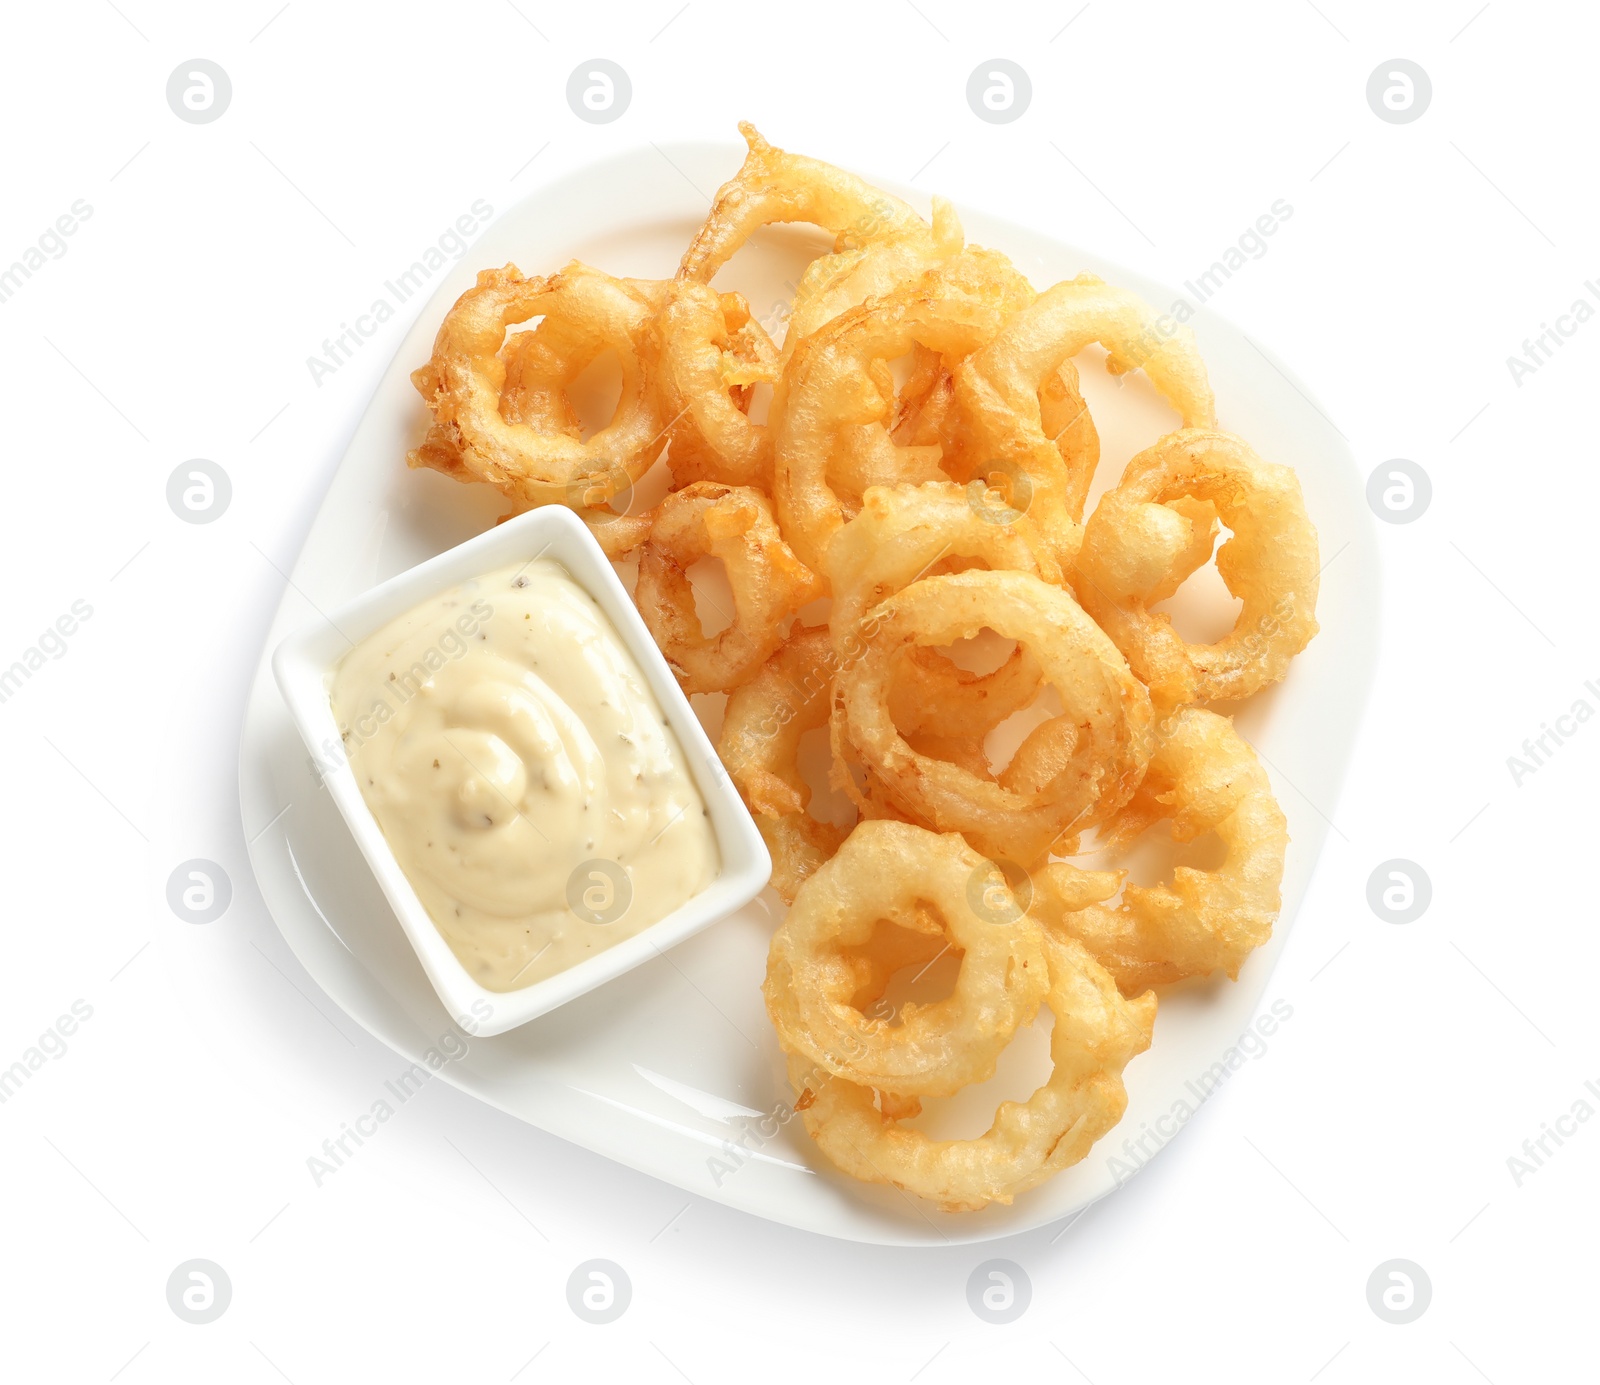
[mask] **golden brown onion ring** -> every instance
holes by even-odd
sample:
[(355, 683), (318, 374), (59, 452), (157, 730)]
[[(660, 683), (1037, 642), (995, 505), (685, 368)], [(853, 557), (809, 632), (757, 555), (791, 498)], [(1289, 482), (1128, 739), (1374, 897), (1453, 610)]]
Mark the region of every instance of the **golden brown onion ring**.
[[(1003, 256), (988, 251), (968, 250), (913, 283), (841, 315), (800, 344), (775, 392), (771, 412), (774, 453), (774, 497), (786, 539), (814, 569), (826, 563), (827, 544), (849, 515), (829, 469), (842, 438), (852, 426), (887, 435), (896, 403), (885, 364), (920, 344), (948, 357), (962, 357), (997, 333), (1007, 316), (1032, 297), (1032, 289)], [(909, 448), (908, 466), (923, 480), (925, 455)]]
[(1161, 316), (1137, 295), (1087, 275), (1054, 286), (1016, 314), (988, 344), (961, 363), (954, 372), (963, 450), (976, 474), (999, 472), (1026, 486), (1038, 520), (1057, 543), (1062, 560), (1069, 563), (1080, 541), (1083, 510), (1099, 453), (1076, 383), (1059, 374), (1064, 363), (1094, 341), (1106, 347), (1113, 372), (1140, 367), (1179, 413), (1185, 427), (1208, 427), (1214, 420), (1213, 395), (1190, 328), (1175, 324), (1163, 331)]
[[(1292, 469), (1263, 461), (1245, 442), (1229, 433), (1209, 429), (1176, 431), (1130, 461), (1119, 485), (1102, 496), (1088, 524), (1073, 580), (1083, 605), (1113, 639), (1159, 702), (1169, 704), (1241, 698), (1283, 678), (1294, 655), (1304, 648), (1318, 629), (1314, 614), (1320, 573), (1317, 536), (1305, 510), (1298, 481)], [(1244, 602), (1232, 631), (1215, 644), (1193, 645), (1181, 638), (1166, 615), (1149, 611), (1149, 606), (1171, 594), (1205, 541), (1194, 533), (1195, 508), (1179, 509), (1181, 501), (1208, 503), (1234, 533), (1216, 553), (1217, 568), (1230, 592)]]
[[(874, 627), (858, 660), (839, 674), (833, 716), (837, 743), (849, 745), (901, 810), (944, 831), (961, 831), (983, 852), (1031, 864), (1064, 834), (1103, 821), (1127, 801), (1138, 783), (1151, 750), (1152, 711), (1148, 694), (1112, 644), (1067, 592), (1020, 571), (970, 571), (916, 581), (868, 612)], [(986, 779), (966, 767), (918, 753), (893, 723), (888, 693), (897, 659), (912, 647), (946, 645), (988, 629), (1027, 648), (1059, 695), (1065, 711), (1029, 736), (1067, 749), (1055, 757), (1046, 780), (1015, 788)]]
[[(409, 465), (434, 467), (462, 480), (484, 480), (521, 504), (572, 503), (574, 486), (591, 492), (598, 483), (609, 498), (645, 472), (664, 446), (663, 424), (638, 350), (654, 309), (650, 298), (628, 283), (575, 262), (549, 278), (525, 279), (514, 265), (480, 272), (475, 286), (463, 293), (441, 323), (431, 359), (411, 376), (435, 418), (427, 440), (407, 457)], [(622, 391), (612, 420), (584, 443), (564, 428), (512, 421), (501, 410), (508, 365), (502, 354), (508, 327), (541, 315), (572, 323), (587, 338), (616, 350), (622, 365)]]
[(826, 627), (800, 629), (751, 679), (729, 693), (717, 752), (755, 820), (773, 860), (772, 886), (785, 901), (792, 903), (801, 884), (835, 853), (846, 834), (835, 825), (817, 820), (808, 811), (812, 791), (801, 776), (796, 759), (802, 735), (827, 723), (836, 658)]
[(1226, 848), (1225, 860), (1210, 871), (1176, 866), (1171, 883), (1150, 888), (1127, 886), (1119, 906), (1101, 903), (1114, 892), (1118, 874), (1085, 873), (1063, 864), (1050, 864), (1036, 875), (1035, 908), (1050, 926), (1080, 940), (1128, 993), (1220, 970), (1235, 979), (1246, 956), (1268, 939), (1279, 911), (1287, 840), (1286, 822), (1256, 755), (1225, 718), (1195, 707), (1178, 712), (1173, 731), (1154, 754), (1141, 788), (1108, 830), (1112, 845), (1125, 845), (1155, 821), (1170, 819), (1173, 839), (1185, 843), (1210, 830)]
[[(730, 690), (749, 679), (783, 643), (786, 620), (820, 593), (820, 580), (795, 557), (780, 535), (765, 495), (754, 489), (700, 481), (668, 495), (657, 508), (648, 541), (640, 548), (636, 601), (645, 622), (687, 693)], [(730, 624), (709, 639), (703, 634), (687, 569), (707, 555), (724, 563), (735, 610)]]
[(739, 294), (719, 294), (693, 280), (674, 281), (648, 332), (646, 350), (654, 366), (659, 409), (670, 432), (668, 463), (678, 485), (700, 480), (770, 488), (772, 455), (765, 425), (753, 423), (746, 414), (751, 387), (760, 382), (775, 383), (778, 374), (777, 351)]
[[(859, 824), (835, 855), (804, 884), (771, 944), (764, 996), (781, 1044), (829, 1073), (903, 1095), (945, 1095), (992, 1075), (996, 1059), (1017, 1027), (1030, 1022), (1048, 985), (1040, 925), (1007, 896), (1000, 908), (984, 902), (991, 866), (956, 834), (940, 835), (909, 824), (875, 820)], [(906, 925), (918, 919), (918, 905), (931, 906), (951, 944), (964, 954), (952, 995), (935, 1003), (903, 1006), (894, 1026), (866, 1017), (850, 1003), (864, 983), (860, 972), (843, 950), (867, 944), (880, 921)]]
[(824, 1153), (844, 1172), (862, 1181), (889, 1184), (933, 1201), (946, 1211), (977, 1210), (992, 1203), (1003, 1204), (1084, 1158), (1093, 1144), (1119, 1121), (1128, 1102), (1122, 1074), (1129, 1060), (1149, 1047), (1157, 1005), (1153, 993), (1125, 1000), (1109, 975), (1072, 939), (1047, 935), (1045, 949), (1050, 984), (1044, 1003), (1053, 1013), (1050, 1078), (1024, 1102), (1002, 1102), (988, 1131), (972, 1140), (941, 1141), (902, 1124), (904, 1108), (875, 1106), (872, 1090), (832, 1075), (803, 1055), (790, 1054), (789, 1075), (805, 1125)]
[[(1025, 515), (1000, 523), (993, 508), (971, 489), (948, 481), (898, 489), (872, 488), (866, 492), (860, 512), (835, 534), (829, 550), (828, 572), (834, 594), (830, 625), (840, 658), (848, 661), (861, 646), (867, 611), (912, 582), (959, 559), (996, 570), (1023, 570), (1059, 586), (1063, 575), (1041, 534)], [(984, 734), (1030, 701), (1041, 686), (1037, 660), (1021, 648), (996, 670), (986, 675), (971, 674), (931, 651), (914, 651), (895, 668), (890, 708), (896, 724), (904, 731), (981, 742)]]

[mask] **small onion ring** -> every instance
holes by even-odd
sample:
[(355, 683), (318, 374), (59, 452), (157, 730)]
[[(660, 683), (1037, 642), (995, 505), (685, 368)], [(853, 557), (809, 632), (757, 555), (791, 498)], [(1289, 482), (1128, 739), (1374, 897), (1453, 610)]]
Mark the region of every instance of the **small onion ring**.
[[(764, 996), (781, 1044), (832, 1074), (903, 1095), (947, 1095), (993, 1074), (995, 1061), (1017, 1027), (1031, 1021), (1048, 984), (1039, 923), (1019, 907), (979, 911), (972, 906), (993, 868), (958, 836), (886, 820), (860, 823), (833, 857), (804, 884), (771, 944)], [(841, 950), (867, 944), (880, 920), (903, 924), (917, 920), (918, 905), (932, 906), (952, 946), (964, 953), (952, 995), (935, 1003), (903, 1006), (894, 1027), (868, 1018), (850, 1004), (864, 979)]]
[[(646, 472), (665, 444), (653, 390), (638, 351), (654, 309), (649, 297), (628, 283), (576, 262), (548, 278), (526, 279), (514, 265), (480, 272), (475, 286), (463, 293), (442, 321), (430, 360), (411, 377), (435, 417), (428, 436), (406, 459), (412, 467), (435, 467), (460, 480), (483, 480), (524, 505), (571, 503), (573, 486), (590, 488), (603, 477), (611, 495)], [(508, 327), (540, 315), (576, 323), (582, 332), (616, 349), (622, 364), (623, 386), (613, 419), (584, 443), (564, 429), (510, 421), (501, 410), (508, 365), (502, 354)]]
[[(819, 594), (820, 580), (798, 560), (781, 537), (765, 495), (754, 489), (701, 481), (667, 495), (657, 507), (649, 538), (640, 549), (635, 599), (644, 621), (688, 694), (729, 690), (748, 680), (783, 643), (785, 620)], [(709, 639), (702, 633), (687, 569), (707, 555), (719, 558), (725, 566), (735, 608), (732, 623)]]
[[(833, 716), (836, 744), (848, 744), (876, 776), (897, 808), (942, 830), (963, 832), (982, 852), (1028, 862), (1039, 859), (1063, 835), (1105, 820), (1128, 800), (1142, 776), (1151, 748), (1152, 703), (1115, 647), (1066, 592), (1023, 572), (978, 570), (918, 580), (868, 613), (875, 626), (855, 664), (839, 672)], [(894, 724), (887, 695), (898, 656), (916, 646), (942, 645), (972, 636), (985, 627), (1027, 648), (1061, 698), (1065, 712), (1036, 728), (1029, 740), (1065, 739), (1068, 753), (1057, 755), (1048, 780), (1022, 791), (982, 777), (963, 766), (917, 753)]]
[(670, 432), (668, 464), (678, 485), (699, 480), (771, 487), (771, 448), (765, 425), (753, 423), (746, 414), (750, 390), (756, 383), (776, 383), (778, 368), (776, 349), (739, 294), (719, 294), (692, 279), (673, 282), (648, 332), (646, 348), (655, 366), (659, 408)]
[[(1159, 702), (1170, 705), (1245, 697), (1284, 677), (1293, 658), (1319, 629), (1314, 615), (1320, 574), (1317, 534), (1305, 511), (1298, 479), (1290, 468), (1263, 461), (1242, 439), (1218, 430), (1180, 430), (1131, 460), (1118, 486), (1103, 495), (1089, 521), (1073, 580), (1083, 605), (1119, 647)], [(1232, 631), (1215, 644), (1193, 645), (1181, 638), (1167, 616), (1148, 609), (1177, 588), (1171, 577), (1196, 556), (1198, 546), (1183, 530), (1194, 510), (1173, 515), (1178, 500), (1209, 502), (1234, 534), (1216, 552), (1217, 568), (1230, 592), (1244, 602)], [(1148, 561), (1150, 541), (1161, 562)]]
[(871, 1183), (886, 1183), (934, 1202), (946, 1211), (978, 1210), (992, 1203), (1010, 1204), (1014, 1197), (1083, 1159), (1091, 1147), (1120, 1120), (1128, 1102), (1122, 1074), (1128, 1062), (1150, 1045), (1156, 1009), (1154, 993), (1126, 1000), (1103, 968), (1074, 940), (1046, 933), (1045, 948), (1050, 985), (1044, 1003), (1055, 1016), (1050, 1042), (1051, 1077), (1024, 1102), (1002, 1102), (988, 1131), (977, 1139), (941, 1141), (900, 1123), (907, 1111), (898, 1104), (875, 1107), (873, 1090), (830, 1074), (803, 1055), (791, 1053), (787, 1067), (806, 1129), (829, 1159), (850, 1176)]
[[(508, 367), (501, 410), (506, 420), (549, 432), (564, 432), (575, 440), (581, 437), (582, 424), (566, 390), (605, 344), (587, 340), (556, 319), (547, 317), (536, 328), (510, 336), (502, 353)], [(585, 477), (574, 484), (564, 502), (581, 517), (609, 560), (620, 561), (647, 539), (655, 516), (652, 511), (634, 512), (614, 507), (619, 497), (631, 501), (633, 493), (627, 472), (614, 470)], [(526, 512), (527, 505), (512, 513)]]
[(753, 678), (729, 693), (718, 743), (718, 753), (751, 813), (773, 859), (772, 886), (787, 903), (792, 903), (801, 884), (835, 853), (846, 835), (837, 825), (817, 820), (807, 810), (812, 795), (795, 762), (802, 735), (827, 723), (836, 658), (826, 627), (799, 629)]
[(1179, 413), (1185, 427), (1207, 427), (1214, 421), (1214, 402), (1203, 361), (1187, 326), (1160, 327), (1161, 316), (1138, 296), (1084, 274), (1054, 286), (1013, 316), (993, 339), (961, 363), (954, 372), (963, 451), (978, 475), (996, 471), (1009, 476), (1025, 475), (1042, 524), (1055, 538), (1063, 562), (1070, 562), (1082, 537), (1081, 519), (1098, 458), (1098, 444), (1082, 426), (1088, 412), (1075, 388), (1047, 402), (1050, 391), (1063, 391), (1062, 365), (1092, 342), (1100, 342), (1110, 352), (1109, 366), (1116, 374), (1140, 366)]
[(1288, 839), (1286, 821), (1255, 753), (1224, 717), (1192, 706), (1179, 712), (1172, 732), (1155, 753), (1139, 791), (1108, 830), (1112, 846), (1125, 845), (1156, 820), (1170, 819), (1173, 839), (1184, 843), (1212, 830), (1227, 848), (1224, 862), (1210, 871), (1176, 866), (1171, 883), (1148, 888), (1126, 886), (1120, 906), (1104, 904), (1114, 890), (1104, 889), (1105, 873), (1080, 872), (1065, 864), (1050, 864), (1038, 873), (1034, 907), (1049, 926), (1081, 941), (1127, 993), (1221, 970), (1235, 980), (1246, 956), (1269, 938), (1281, 905), (1281, 885)]

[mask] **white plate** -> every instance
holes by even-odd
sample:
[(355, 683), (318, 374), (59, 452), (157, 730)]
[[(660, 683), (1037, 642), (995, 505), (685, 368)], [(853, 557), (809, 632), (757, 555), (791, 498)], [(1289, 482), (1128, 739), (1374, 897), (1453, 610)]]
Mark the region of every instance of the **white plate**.
[[(1266, 761), (1291, 827), (1282, 919), (1271, 942), (1249, 958), (1238, 982), (1183, 987), (1164, 995), (1151, 1050), (1130, 1064), (1125, 1120), (1082, 1163), (1007, 1207), (947, 1215), (892, 1189), (859, 1185), (826, 1167), (797, 1122), (772, 1118), (790, 1095), (758, 989), (780, 904), (769, 894), (664, 956), (506, 1036), (470, 1039), (465, 1056), (443, 1067), (444, 1079), (529, 1123), (692, 1192), (779, 1222), (840, 1238), (888, 1244), (952, 1244), (1010, 1235), (1068, 1216), (1125, 1181), (1112, 1161), (1130, 1133), (1176, 1130), (1169, 1114), (1250, 1023), (1302, 897), (1337, 799), (1373, 671), (1378, 603), (1374, 527), (1348, 447), (1307, 391), (1269, 355), (1203, 306), (1192, 321), (1210, 368), (1222, 425), (1242, 434), (1265, 456), (1297, 468), (1326, 562), (1318, 613), (1323, 629), (1283, 684), (1237, 709), (1237, 724)], [(742, 152), (731, 145), (692, 145), (629, 152), (563, 179), (504, 214), (441, 283), (391, 363), (332, 480), (267, 639), (245, 716), (241, 748), (241, 812), (260, 889), (289, 945), (314, 979), (357, 1022), (413, 1062), (453, 1027), (332, 802), (320, 788), (270, 673), (268, 654), (295, 626), (487, 527), (505, 509), (493, 495), (403, 465), (426, 419), (407, 374), (428, 356), (441, 315), (482, 267), (514, 261), (527, 273), (546, 272), (576, 256), (618, 275), (666, 277), (707, 208), (690, 183), (710, 192), (736, 169)], [(1114, 264), (980, 213), (961, 209), (970, 240), (1004, 250), (1041, 287), (1087, 270), (1140, 292), (1164, 308), (1180, 295)], [(1114, 480), (1132, 453), (1175, 425), (1140, 375), (1116, 384), (1090, 361), (1083, 381), (1102, 439), (1101, 487)], [(746, 292), (757, 316), (766, 318), (819, 240), (772, 230), (741, 253), (717, 282)], [(999, 1075), (952, 1117), (974, 1134), (972, 1106), (1029, 1091), (1044, 1045), (1037, 1029), (1015, 1045)], [(920, 193), (879, 181), (926, 209)]]

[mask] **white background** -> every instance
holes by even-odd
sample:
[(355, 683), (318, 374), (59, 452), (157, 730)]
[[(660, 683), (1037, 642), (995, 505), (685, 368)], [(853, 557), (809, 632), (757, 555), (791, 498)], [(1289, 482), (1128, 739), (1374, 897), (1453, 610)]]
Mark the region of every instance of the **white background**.
[[(94, 615), (0, 711), (7, 907), (0, 984), (0, 1067), (81, 999), (94, 1015), (0, 1110), (6, 1212), (0, 1371), (14, 1380), (271, 1380), (810, 1379), (827, 1372), (936, 1384), (1014, 1368), (1068, 1381), (1528, 1381), (1564, 1378), (1589, 1357), (1600, 1121), (1584, 1125), (1518, 1187), (1506, 1161), (1600, 1081), (1590, 976), (1600, 955), (1590, 897), (1596, 726), (1591, 722), (1518, 787), (1505, 761), (1600, 678), (1593, 628), (1594, 392), (1600, 325), (1585, 325), (1519, 386), (1506, 361), (1598, 278), (1593, 15), (1578, 6), (1356, 3), (969, 5), (946, 0), (802, 6), (462, 4), (188, 5), (77, 0), (7, 10), (1, 266), (82, 197), (94, 214), (0, 309), (7, 487), (0, 666), (82, 598)], [(501, 209), (596, 156), (649, 141), (730, 137), (742, 117), (782, 144), (994, 210), (1180, 284), (1203, 270), (1280, 197), (1294, 217), (1211, 302), (1295, 366), (1349, 438), (1363, 472), (1402, 456), (1430, 473), (1435, 497), (1421, 521), (1380, 528), (1386, 597), (1379, 678), (1342, 801), (1286, 809), (1327, 812), (1336, 826), (1268, 997), (1289, 999), (1295, 1016), (1132, 1185), (1062, 1228), (946, 1252), (838, 1244), (757, 1221), (601, 1161), (432, 1083), (320, 1189), (305, 1161), (401, 1064), (336, 1011), (286, 952), (250, 881), (235, 796), (241, 700), (290, 562), (375, 379), (407, 325), (397, 317), (319, 387), (305, 362), (478, 197)], [(234, 881), (232, 908), (214, 925), (180, 923), (165, 904), (168, 873), (192, 856), (221, 861)], [(622, 63), (634, 82), (631, 109), (609, 126), (576, 120), (563, 96), (573, 66), (597, 55)], [(190, 527), (166, 506), (166, 476), (192, 456), (220, 462), (235, 490), (222, 522)], [(963, 94), (974, 63), (999, 55), (1024, 64), (1035, 94), (1015, 124), (979, 122)], [(1405, 927), (1380, 922), (1365, 903), (1368, 874), (1394, 856), (1420, 862), (1434, 883), (1431, 908)], [(618, 1323), (593, 1327), (568, 1311), (566, 1276), (594, 1256), (624, 1265), (635, 1297)], [(231, 75), (232, 105), (215, 124), (183, 124), (164, 99), (169, 72), (202, 55)], [(1024, 1267), (1033, 1306), (1010, 1326), (982, 1323), (967, 1307), (967, 1276), (996, 1255)], [(172, 1268), (198, 1256), (225, 1267), (234, 1300), (213, 1325), (181, 1322), (165, 1300)], [(1398, 56), (1431, 74), (1433, 103), (1416, 123), (1387, 124), (1367, 107), (1368, 74)], [(1423, 1266), (1434, 1290), (1426, 1315), (1395, 1327), (1368, 1308), (1367, 1276), (1395, 1256)]]

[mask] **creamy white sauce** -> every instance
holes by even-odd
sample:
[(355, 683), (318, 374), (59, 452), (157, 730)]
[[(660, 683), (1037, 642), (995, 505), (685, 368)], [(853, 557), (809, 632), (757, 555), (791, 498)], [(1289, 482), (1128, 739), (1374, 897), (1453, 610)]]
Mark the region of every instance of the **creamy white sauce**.
[(707, 810), (677, 741), (643, 675), (597, 603), (552, 559), (536, 559), (474, 579), (428, 600), (352, 648), (337, 668), (329, 696), (363, 796), (419, 899), (465, 969), (490, 991), (513, 991), (554, 975), (657, 922), (711, 882), (721, 865)]

